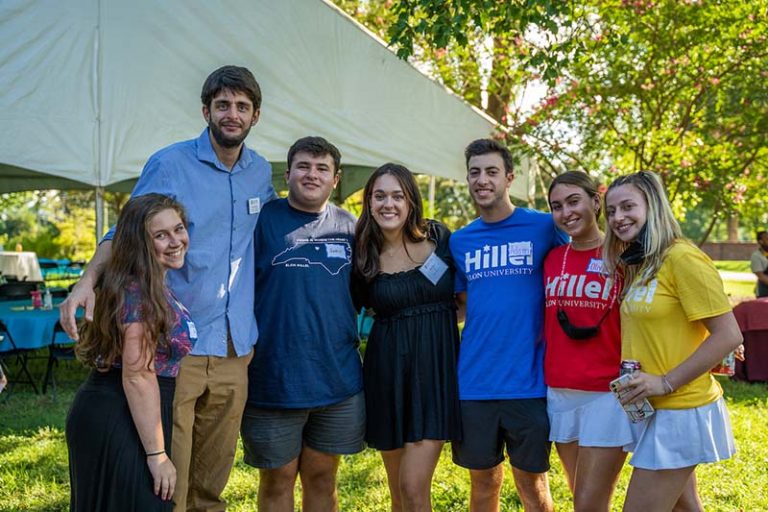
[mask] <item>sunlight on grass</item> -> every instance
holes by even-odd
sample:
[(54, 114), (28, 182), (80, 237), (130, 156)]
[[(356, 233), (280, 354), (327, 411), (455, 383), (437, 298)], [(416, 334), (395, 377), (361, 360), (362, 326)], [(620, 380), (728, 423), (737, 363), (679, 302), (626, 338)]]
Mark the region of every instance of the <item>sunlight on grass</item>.
[[(20, 389), (5, 403), (0, 405), (0, 512), (22, 511), (45, 512), (66, 511), (69, 503), (67, 452), (63, 429), (68, 405), (74, 395), (74, 386), (69, 384), (56, 402)], [(737, 441), (738, 452), (732, 460), (698, 467), (697, 474), (700, 491), (706, 510), (723, 512), (768, 510), (768, 389), (765, 385), (737, 383), (721, 378)], [(359, 455), (343, 457), (338, 478), (340, 510), (359, 512), (376, 512), (389, 510), (389, 500), (385, 474), (378, 452), (367, 450)], [(433, 481), (433, 508), (441, 512), (462, 512), (468, 510), (469, 474), (451, 463), (450, 446), (445, 446)], [(236, 463), (224, 495), (230, 504), (229, 510), (240, 512), (255, 510), (258, 486), (258, 471), (242, 463), (242, 446), (238, 446)], [(550, 479), (553, 496), (559, 510), (571, 510), (570, 495), (561, 466), (553, 448)], [(502, 493), (502, 511), (522, 510), (507, 463), (505, 470), (506, 476)], [(619, 511), (632, 468), (625, 465), (621, 475), (612, 509)], [(300, 503), (300, 486), (296, 487), (297, 510)]]
[(714, 261), (715, 266), (718, 270), (734, 272), (738, 272), (751, 273), (750, 262), (747, 260), (720, 260), (718, 261)]

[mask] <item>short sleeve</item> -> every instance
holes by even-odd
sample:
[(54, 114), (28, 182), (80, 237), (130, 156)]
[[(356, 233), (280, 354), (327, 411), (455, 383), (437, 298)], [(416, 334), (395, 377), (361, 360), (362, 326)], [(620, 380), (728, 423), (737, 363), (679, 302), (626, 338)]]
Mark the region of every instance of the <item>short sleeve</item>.
[(553, 219), (552, 222), (554, 233), (554, 239), (552, 247), (558, 247), (566, 244), (570, 242), (570, 237), (555, 224)]
[(359, 312), (362, 307), (370, 307), (370, 303), (368, 293), (369, 284), (365, 282), (364, 278), (355, 271), (353, 271), (351, 276), (350, 285), (350, 290), (355, 310)]
[(751, 272), (766, 272), (767, 269), (765, 267), (762, 260), (761, 255), (759, 251), (755, 251), (751, 256), (750, 260)]
[(450, 230), (443, 224), (437, 221), (429, 220), (429, 237), (434, 241), (436, 248), (435, 252), (445, 263), (452, 267), (453, 267), (453, 259), (450, 251), (449, 242), (451, 234)]
[(138, 285), (134, 284), (129, 286), (125, 291), (123, 308), (121, 316), (121, 323), (126, 324), (140, 322), (143, 320), (142, 304), (141, 296)]
[(455, 267), (456, 268), (454, 284), (454, 290), (456, 293), (465, 292), (467, 289), (467, 282), (465, 274), (459, 269)]
[(461, 263), (456, 261), (455, 256), (456, 253), (455, 246), (457, 238), (455, 233), (449, 240), (449, 252), (451, 256), (453, 266), (455, 270), (454, 286), (454, 290), (456, 293), (465, 292), (467, 289), (467, 280), (465, 275), (460, 266)]
[[(151, 193), (156, 193), (166, 195), (176, 199), (175, 191), (171, 190), (170, 181), (166, 178), (166, 174), (162, 165), (162, 159), (153, 156), (147, 162), (130, 196), (135, 197)], [(112, 240), (114, 236), (115, 227), (114, 224), (104, 236), (100, 243), (107, 241)]]
[(675, 286), (679, 300), (688, 320), (693, 321), (717, 316), (731, 311), (730, 301), (724, 291), (720, 276), (711, 260), (700, 250), (686, 243), (679, 242), (669, 250), (668, 256), (670, 263), (669, 270)]

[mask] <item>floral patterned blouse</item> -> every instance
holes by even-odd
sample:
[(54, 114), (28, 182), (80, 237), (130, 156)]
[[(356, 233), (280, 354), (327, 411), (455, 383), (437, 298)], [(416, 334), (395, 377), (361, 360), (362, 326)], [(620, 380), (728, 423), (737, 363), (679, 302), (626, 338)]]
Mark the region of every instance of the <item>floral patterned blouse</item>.
[[(163, 347), (158, 345), (154, 360), (156, 375), (166, 377), (176, 377), (178, 373), (181, 359), (191, 351), (193, 342), (198, 338), (195, 326), (191, 319), (188, 311), (174, 295), (170, 290), (166, 288), (166, 296), (174, 316), (174, 320), (167, 346)], [(127, 287), (121, 319), (123, 324), (142, 322), (142, 310), (143, 306), (140, 295), (138, 283)], [(121, 361), (116, 361), (114, 366), (121, 367)]]

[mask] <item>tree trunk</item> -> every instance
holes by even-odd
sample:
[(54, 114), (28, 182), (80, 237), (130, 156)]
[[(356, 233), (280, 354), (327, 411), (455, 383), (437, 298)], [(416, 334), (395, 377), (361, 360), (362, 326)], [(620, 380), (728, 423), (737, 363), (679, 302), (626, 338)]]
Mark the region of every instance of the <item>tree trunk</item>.
[(727, 219), (727, 238), (728, 242), (739, 242), (739, 219), (738, 212), (731, 212)]

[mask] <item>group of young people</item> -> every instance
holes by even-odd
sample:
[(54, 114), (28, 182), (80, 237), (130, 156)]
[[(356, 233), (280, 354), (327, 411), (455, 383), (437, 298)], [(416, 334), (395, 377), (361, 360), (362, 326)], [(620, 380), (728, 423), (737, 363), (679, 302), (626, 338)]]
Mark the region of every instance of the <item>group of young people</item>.
[[(336, 474), (341, 456), (373, 447), (382, 453), (394, 512), (431, 510), (430, 485), (444, 442), (451, 442), (454, 462), (470, 471), (470, 510), (498, 511), (505, 451), (525, 510), (554, 509), (547, 478), (551, 441), (555, 441), (578, 510), (608, 510), (617, 478), (629, 450), (634, 470), (625, 502), (625, 510), (700, 510), (694, 472), (697, 464), (730, 458), (735, 447), (720, 387), (707, 371), (742, 340), (713, 263), (682, 237), (658, 177), (648, 171), (627, 175), (610, 184), (604, 200), (585, 173), (568, 172), (556, 177), (549, 190), (550, 214), (513, 206), (508, 194), (514, 175), (510, 152), (495, 140), (479, 139), (466, 147), (467, 183), (480, 218), (452, 234), (442, 223), (425, 219), (416, 180), (405, 166), (388, 163), (377, 169), (366, 183), (359, 220), (328, 201), (341, 178), (341, 154), (321, 136), (298, 139), (287, 153), (288, 197), (278, 200), (272, 187), (269, 164), (242, 143), (259, 116), (261, 93), (248, 69), (225, 65), (207, 77), (201, 96), (207, 126), (199, 138), (170, 146), (151, 156), (113, 231), (102, 242), (85, 274), (61, 308), (62, 325), (78, 341), (77, 352), (94, 370), (76, 396), (67, 420), (73, 510), (226, 510), (221, 495), (231, 470), (238, 434), (242, 437), (246, 463), (260, 469), (258, 510), (293, 511), (295, 479), (301, 479), (303, 511), (337, 511)], [(607, 386), (618, 376), (622, 358), (640, 361), (620, 403)], [(362, 305), (376, 313), (361, 365), (355, 315)], [(648, 398), (657, 412), (642, 423), (632, 424), (621, 406)], [(78, 334), (73, 314), (80, 305), (86, 309), (84, 326)], [(605, 234), (598, 220), (603, 209), (608, 213)]]

